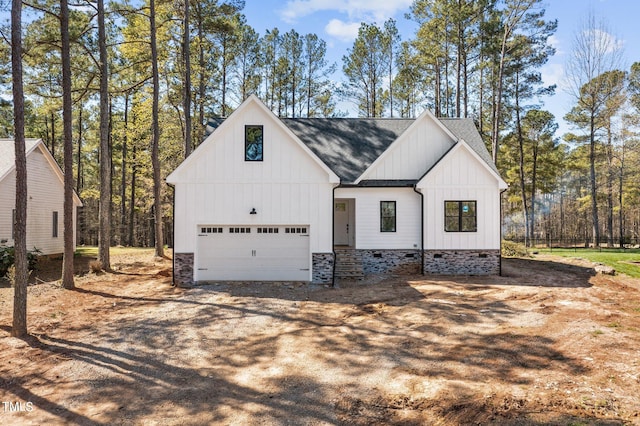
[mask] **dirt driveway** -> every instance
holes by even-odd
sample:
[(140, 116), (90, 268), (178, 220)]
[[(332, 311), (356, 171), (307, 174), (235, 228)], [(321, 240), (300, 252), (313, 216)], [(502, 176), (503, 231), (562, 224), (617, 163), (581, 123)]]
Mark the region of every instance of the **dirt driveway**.
[(171, 288), (170, 261), (146, 259), (114, 259), (118, 273), (80, 277), (75, 291), (62, 290), (49, 282), (29, 287), (29, 339), (9, 338), (12, 290), (5, 285), (0, 290), (0, 424), (118, 424), (173, 425), (232, 424), (236, 425), (431, 424), (437, 425), (640, 424), (640, 280), (594, 274), (588, 265), (561, 263), (561, 258), (505, 259), (503, 277), (371, 277), (363, 283), (341, 283), (339, 288), (281, 283), (207, 285), (191, 289)]

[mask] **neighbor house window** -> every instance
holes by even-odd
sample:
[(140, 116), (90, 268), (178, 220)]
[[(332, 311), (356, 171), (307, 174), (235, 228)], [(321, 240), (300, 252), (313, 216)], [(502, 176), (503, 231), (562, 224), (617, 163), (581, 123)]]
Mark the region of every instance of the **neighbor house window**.
[(396, 201), (380, 201), (380, 232), (396, 232)]
[(477, 232), (477, 216), (476, 201), (445, 201), (445, 232)]
[(53, 238), (57, 238), (58, 236), (58, 212), (56, 211), (54, 211), (52, 215), (52, 236)]
[(245, 161), (263, 161), (263, 126), (259, 125), (246, 125), (245, 128)]

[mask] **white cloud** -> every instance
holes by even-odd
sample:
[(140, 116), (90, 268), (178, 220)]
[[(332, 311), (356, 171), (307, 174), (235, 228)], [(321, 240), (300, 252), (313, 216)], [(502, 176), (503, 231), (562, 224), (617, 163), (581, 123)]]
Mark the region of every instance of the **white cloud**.
[(564, 54), (565, 53), (563, 49), (562, 50), (562, 45), (560, 40), (556, 35), (552, 35), (548, 37), (547, 41), (548, 45), (549, 45), (555, 49), (555, 55), (559, 56)]
[(593, 29), (586, 33), (587, 38), (594, 46), (597, 50), (603, 53), (613, 53), (623, 49), (624, 45), (624, 41), (609, 33), (600, 29)]
[(376, 22), (380, 24), (384, 21), (393, 16), (400, 10), (406, 9), (412, 4), (413, 0), (289, 0), (281, 12), (281, 18), (288, 22), (294, 22), (298, 19), (321, 11), (334, 11), (348, 15), (350, 21), (359, 21)]
[(326, 33), (333, 37), (341, 40), (347, 42), (354, 40), (357, 36), (360, 25), (361, 24), (357, 22), (347, 23), (342, 21), (338, 19), (332, 19), (325, 27)]
[(556, 84), (557, 89), (562, 89), (565, 80), (564, 73), (564, 66), (561, 64), (547, 64), (541, 68), (541, 75), (543, 83), (547, 86)]

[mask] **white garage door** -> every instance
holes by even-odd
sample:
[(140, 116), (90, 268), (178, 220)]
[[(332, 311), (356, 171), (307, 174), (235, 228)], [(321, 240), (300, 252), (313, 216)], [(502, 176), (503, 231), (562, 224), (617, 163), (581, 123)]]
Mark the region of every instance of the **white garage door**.
[(198, 232), (195, 265), (197, 281), (241, 280), (254, 281), (310, 281), (309, 227), (303, 225), (273, 226), (244, 226), (198, 225)]

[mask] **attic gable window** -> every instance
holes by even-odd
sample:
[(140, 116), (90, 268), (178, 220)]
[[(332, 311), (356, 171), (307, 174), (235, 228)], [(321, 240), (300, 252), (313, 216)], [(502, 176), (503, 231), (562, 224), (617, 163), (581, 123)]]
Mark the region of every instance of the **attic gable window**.
[(445, 201), (445, 232), (477, 232), (477, 216), (476, 201)]
[(245, 125), (245, 161), (263, 161), (263, 125)]

